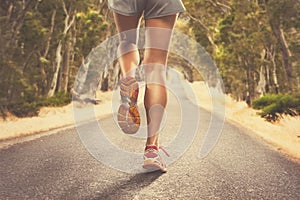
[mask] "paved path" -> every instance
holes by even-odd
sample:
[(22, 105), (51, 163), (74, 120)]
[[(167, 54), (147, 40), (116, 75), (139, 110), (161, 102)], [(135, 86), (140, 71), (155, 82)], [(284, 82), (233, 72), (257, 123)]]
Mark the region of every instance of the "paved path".
[[(258, 138), (251, 131), (225, 121), (220, 139), (211, 153), (202, 160), (198, 157), (201, 144), (208, 129), (211, 117), (211, 113), (194, 106), (194, 112), (199, 111), (199, 128), (191, 146), (186, 152), (168, 167), (168, 172), (164, 174), (158, 172), (148, 173), (125, 173), (103, 164), (93, 157), (83, 145), (75, 128), (60, 130), (56, 133), (48, 134), (32, 139), (15, 140), (1, 143), (0, 156), (0, 199), (300, 199), (300, 165), (290, 160)], [(111, 116), (99, 121), (107, 138), (111, 140), (114, 145), (138, 154), (143, 150), (144, 139), (131, 137), (122, 134), (116, 127), (111, 125), (115, 122)], [(161, 138), (162, 143), (170, 143), (180, 125), (180, 110), (178, 110), (178, 100), (171, 93), (167, 113), (167, 120), (172, 122), (165, 122)], [(79, 129), (88, 132), (95, 126), (95, 122), (82, 125)], [(113, 163), (118, 158), (106, 151), (102, 156), (110, 159)], [(176, 152), (176, 144), (170, 151)], [(130, 166), (130, 162), (122, 164)]]

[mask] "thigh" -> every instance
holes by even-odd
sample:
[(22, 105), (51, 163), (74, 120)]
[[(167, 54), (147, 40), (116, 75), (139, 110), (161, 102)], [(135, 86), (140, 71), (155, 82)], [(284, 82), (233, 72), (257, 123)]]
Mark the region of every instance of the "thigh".
[(167, 16), (166, 16), (155, 18), (146, 19), (145, 22), (145, 27), (147, 28), (151, 27), (156, 28), (173, 29), (177, 18), (177, 15), (175, 14)]
[(148, 19), (145, 22), (146, 30), (145, 49), (145, 62), (148, 63), (155, 63), (166, 64), (169, 47), (170, 42), (174, 25), (176, 21), (177, 16), (175, 15), (171, 15), (169, 16), (164, 16), (164, 17)]
[(136, 44), (137, 40), (137, 28), (138, 28), (140, 23), (141, 15), (135, 16), (126, 16), (121, 14), (115, 13), (114, 14), (114, 20), (119, 34), (120, 40), (125, 40), (129, 42), (134, 43)]

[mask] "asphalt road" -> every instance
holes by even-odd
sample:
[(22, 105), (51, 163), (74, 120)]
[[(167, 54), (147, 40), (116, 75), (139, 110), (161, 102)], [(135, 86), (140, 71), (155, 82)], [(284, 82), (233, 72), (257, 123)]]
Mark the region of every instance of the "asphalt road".
[[(99, 155), (91, 155), (80, 139), (77, 130), (93, 134), (93, 126), (100, 124), (105, 135), (115, 145), (127, 152), (133, 152), (134, 158), (139, 157), (138, 163), (142, 163), (142, 153), (144, 146), (144, 139), (140, 137), (132, 137), (122, 134), (117, 126), (113, 126), (114, 116), (109, 116), (98, 121), (84, 124), (77, 128), (71, 128), (54, 131), (34, 137), (1, 142), (0, 157), (0, 199), (300, 199), (300, 165), (285, 156), (253, 134), (251, 131), (225, 121), (220, 138), (214, 149), (205, 158), (199, 159), (200, 147), (209, 128), (211, 113), (194, 106), (194, 112), (199, 111), (199, 127), (190, 147), (184, 149), (180, 149), (179, 143), (169, 150), (172, 158), (177, 148), (183, 154), (172, 161), (165, 175), (159, 172), (143, 173), (137, 170), (130, 173), (118, 170), (115, 166), (117, 158), (115, 154), (105, 150)], [(175, 134), (181, 125), (179, 103), (171, 94), (164, 126), (161, 136), (161, 143), (171, 144), (175, 139)], [(121, 159), (122, 166), (132, 167), (132, 160)], [(104, 164), (95, 158), (104, 158), (111, 161), (112, 165)], [(97, 144), (97, 136), (90, 135), (93, 144)]]

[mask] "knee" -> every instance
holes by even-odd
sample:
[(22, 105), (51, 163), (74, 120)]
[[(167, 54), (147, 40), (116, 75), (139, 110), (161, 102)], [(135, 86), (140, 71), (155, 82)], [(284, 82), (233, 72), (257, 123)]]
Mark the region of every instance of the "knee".
[(117, 51), (118, 57), (119, 57), (127, 53), (133, 52), (138, 50), (137, 45), (135, 43), (124, 40), (120, 42), (118, 48), (118, 53)]
[(145, 64), (143, 65), (145, 74), (146, 82), (149, 83), (159, 84), (164, 85), (166, 80), (166, 66), (162, 64)]

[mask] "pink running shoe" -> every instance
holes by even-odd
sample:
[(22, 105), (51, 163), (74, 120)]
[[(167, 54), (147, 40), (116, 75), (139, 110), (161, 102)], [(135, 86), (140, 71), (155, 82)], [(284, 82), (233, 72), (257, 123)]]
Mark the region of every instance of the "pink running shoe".
[(148, 170), (151, 171), (155, 171), (159, 170), (164, 173), (167, 172), (166, 164), (163, 162), (161, 157), (159, 154), (159, 149), (160, 149), (162, 149), (167, 156), (169, 156), (169, 154), (162, 148), (161, 147), (159, 148), (157, 146), (153, 145), (149, 145), (151, 146), (146, 146), (144, 156), (144, 161), (143, 168)]

